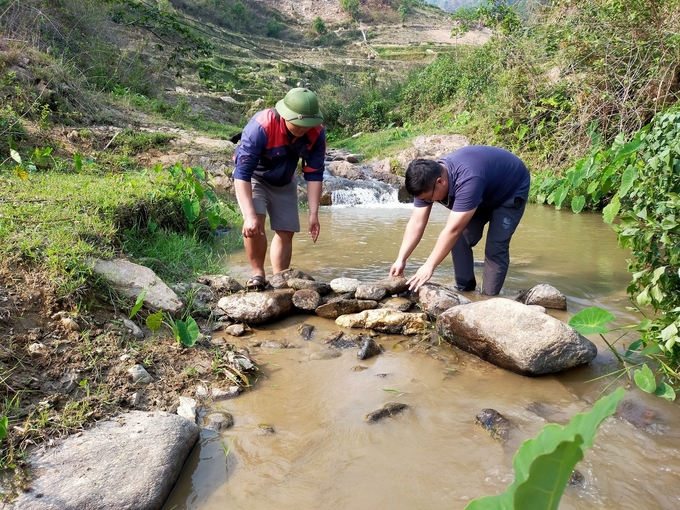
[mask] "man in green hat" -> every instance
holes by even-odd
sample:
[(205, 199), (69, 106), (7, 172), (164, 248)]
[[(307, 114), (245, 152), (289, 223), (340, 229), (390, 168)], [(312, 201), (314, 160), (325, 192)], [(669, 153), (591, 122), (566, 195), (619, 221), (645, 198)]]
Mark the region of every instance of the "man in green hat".
[(295, 233), (300, 231), (297, 191), (297, 186), (294, 178), (298, 162), (302, 158), (302, 172), (307, 185), (309, 212), (308, 231), (315, 243), (320, 231), (318, 209), (321, 195), (326, 146), (326, 136), (316, 94), (305, 88), (293, 88), (272, 108), (256, 113), (250, 120), (244, 129), (234, 155), (236, 167), (233, 174), (237, 198), (244, 218), (243, 233), (245, 248), (252, 268), (252, 276), (245, 285), (250, 290), (262, 290), (266, 285), (264, 263), (268, 245), (264, 227), (266, 215), (270, 215), (270, 227), (275, 232), (271, 243), (270, 258), (274, 274), (289, 268), (292, 256), (292, 240)]

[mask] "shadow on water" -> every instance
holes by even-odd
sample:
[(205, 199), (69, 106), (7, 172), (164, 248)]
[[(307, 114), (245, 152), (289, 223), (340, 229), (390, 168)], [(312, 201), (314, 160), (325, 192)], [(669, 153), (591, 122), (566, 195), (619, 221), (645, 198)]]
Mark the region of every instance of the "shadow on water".
[[(546, 422), (566, 423), (572, 416), (589, 408), (612, 379), (593, 380), (618, 368), (599, 336), (589, 338), (598, 345), (599, 356), (589, 365), (553, 376), (530, 378), (514, 375), (445, 344), (403, 346), (403, 337), (383, 335), (376, 339), (386, 350), (374, 359), (358, 361), (355, 349), (341, 351), (341, 357), (319, 360), (313, 355), (325, 350), (324, 337), (338, 329), (333, 321), (310, 315), (297, 315), (280, 322), (255, 328), (252, 335), (229, 341), (248, 347), (265, 374), (251, 389), (235, 399), (217, 404), (234, 415), (236, 425), (219, 436), (205, 431), (165, 509), (215, 509), (322, 508), (345, 509), (461, 509), (475, 497), (502, 492), (513, 479), (512, 458), (522, 441), (535, 436)], [(641, 392), (627, 383), (626, 411), (606, 421), (578, 467), (584, 478), (580, 486), (567, 488), (559, 509), (674, 509), (680, 507), (680, 433), (675, 425), (680, 421), (679, 407)], [(597, 305), (613, 312), (621, 326), (639, 319), (628, 310), (626, 253), (616, 247), (616, 235), (596, 214), (575, 214), (530, 204), (511, 246), (511, 268), (503, 291), (507, 298), (538, 283), (550, 283), (568, 296), (568, 312), (550, 313), (563, 321), (586, 306)], [(368, 282), (386, 277), (397, 251), (411, 210), (408, 205), (373, 207), (323, 208), (320, 214), (323, 234), (315, 245), (304, 232), (295, 238), (293, 265), (324, 282), (344, 275)], [(507, 445), (496, 442), (473, 422), (482, 408), (495, 408), (513, 424)], [(410, 260), (405, 273), (412, 274), (425, 261), (446, 219), (447, 211), (436, 206), (424, 238)], [(367, 423), (363, 416), (389, 402), (402, 402), (410, 407), (404, 414), (376, 423)], [(233, 253), (226, 262), (231, 274), (243, 281), (249, 272), (244, 253)], [(446, 284), (454, 282), (450, 259), (439, 266), (432, 280)], [(262, 339), (285, 340), (296, 347), (284, 349), (251, 347)], [(315, 326), (312, 341), (303, 341), (296, 328), (303, 323)], [(227, 459), (221, 444), (233, 441), (233, 446)], [(474, 255), (483, 260), (483, 240)], [(263, 433), (261, 424), (271, 424), (273, 433)], [(466, 293), (472, 300), (481, 299), (477, 293)]]

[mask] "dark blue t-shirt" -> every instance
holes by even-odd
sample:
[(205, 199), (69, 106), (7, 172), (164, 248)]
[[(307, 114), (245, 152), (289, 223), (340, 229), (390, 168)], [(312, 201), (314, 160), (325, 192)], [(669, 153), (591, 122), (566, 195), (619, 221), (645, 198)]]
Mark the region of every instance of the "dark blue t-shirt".
[[(476, 209), (495, 209), (512, 197), (527, 198), (530, 185), (530, 174), (523, 162), (514, 154), (502, 148), (487, 146), (465, 146), (437, 160), (446, 167), (449, 179), (449, 188), (448, 199), (439, 202), (453, 211), (464, 212)], [(427, 207), (429, 203), (416, 197), (414, 201), (414, 207)]]

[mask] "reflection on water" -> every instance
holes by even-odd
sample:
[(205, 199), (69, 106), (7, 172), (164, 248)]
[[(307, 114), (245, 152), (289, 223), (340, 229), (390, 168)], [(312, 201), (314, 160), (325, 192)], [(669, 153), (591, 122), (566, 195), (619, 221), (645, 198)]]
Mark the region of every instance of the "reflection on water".
[[(468, 354), (442, 344), (428, 351), (400, 349), (400, 336), (380, 336), (385, 353), (360, 363), (354, 350), (346, 350), (339, 358), (323, 361), (309, 359), (311, 354), (325, 348), (322, 337), (338, 329), (334, 322), (311, 315), (296, 315), (280, 323), (257, 328), (251, 336), (237, 340), (243, 346), (262, 338), (286, 340), (297, 345), (297, 349), (250, 349), (265, 373), (252, 389), (236, 399), (216, 404), (234, 414), (236, 426), (220, 434), (205, 432), (166, 508), (207, 510), (218, 509), (360, 509), (462, 509), (474, 497), (502, 492), (513, 479), (512, 458), (519, 445), (549, 421), (564, 424), (575, 414), (587, 410), (612, 379), (593, 380), (618, 368), (601, 340), (593, 336), (600, 353), (592, 364), (554, 376), (529, 379), (498, 369)], [(677, 405), (665, 402), (629, 387), (626, 400), (643, 410), (637, 427), (620, 417), (607, 419), (578, 469), (584, 476), (583, 486), (567, 488), (559, 509), (674, 509), (680, 507), (680, 453), (678, 449), (680, 413)], [(512, 263), (504, 291), (507, 296), (541, 282), (551, 283), (568, 296), (569, 313), (553, 314), (566, 322), (570, 314), (595, 303), (614, 312), (622, 324), (635, 318), (626, 310), (626, 254), (616, 248), (615, 233), (595, 215), (562, 212), (530, 205), (512, 243)], [(385, 277), (397, 253), (410, 206), (392, 208), (334, 208), (321, 211), (322, 235), (315, 246), (305, 234), (296, 236), (293, 265), (323, 281), (346, 275), (369, 281)], [(495, 408), (509, 419), (513, 426), (509, 443), (501, 446), (473, 423), (476, 413), (487, 407)], [(406, 268), (409, 275), (426, 259), (446, 218), (446, 210), (436, 207), (425, 237)], [(376, 423), (365, 423), (364, 415), (391, 401), (405, 402), (411, 408), (401, 416)], [(236, 253), (226, 262), (238, 278), (249, 274), (244, 253)], [(454, 282), (450, 261), (443, 262), (433, 279), (444, 284)], [(302, 341), (296, 327), (304, 322), (316, 326), (311, 342)], [(265, 434), (259, 424), (270, 424), (276, 433)], [(227, 458), (223, 446), (233, 444)], [(352, 370), (357, 364), (368, 368), (362, 371)], [(475, 258), (484, 259), (480, 248)]]

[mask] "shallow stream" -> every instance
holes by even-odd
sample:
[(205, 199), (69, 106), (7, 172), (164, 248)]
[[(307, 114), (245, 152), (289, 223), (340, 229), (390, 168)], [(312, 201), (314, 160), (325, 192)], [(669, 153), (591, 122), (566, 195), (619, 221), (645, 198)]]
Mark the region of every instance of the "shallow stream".
[[(378, 340), (385, 348), (383, 355), (359, 362), (355, 349), (341, 351), (340, 357), (318, 361), (313, 354), (325, 350), (321, 338), (338, 329), (333, 321), (312, 315), (296, 315), (281, 322), (256, 328), (252, 334), (236, 341), (245, 346), (256, 340), (288, 341), (298, 348), (251, 348), (264, 373), (249, 392), (216, 405), (234, 415), (235, 425), (221, 434), (205, 431), (165, 509), (461, 509), (475, 497), (503, 492), (513, 479), (512, 460), (518, 446), (549, 422), (564, 424), (574, 415), (588, 410), (613, 377), (593, 380), (619, 368), (602, 339), (591, 336), (600, 353), (591, 364), (554, 376), (528, 379), (500, 369), (445, 344), (429, 349), (404, 347), (404, 337), (381, 335)], [(618, 415), (605, 421), (578, 469), (584, 481), (566, 489), (559, 509), (680, 509), (680, 410), (677, 405), (643, 393), (621, 378), (628, 391)], [(617, 248), (615, 233), (595, 214), (578, 214), (530, 204), (511, 245), (511, 265), (503, 294), (508, 297), (539, 283), (550, 283), (568, 296), (568, 312), (549, 312), (566, 323), (571, 315), (588, 306), (598, 305), (614, 313), (621, 327), (638, 319), (628, 308), (626, 254)], [(411, 206), (395, 204), (378, 207), (321, 208), (321, 236), (315, 246), (304, 232), (294, 239), (293, 266), (325, 282), (342, 275), (370, 282), (385, 277), (397, 253)], [(509, 442), (501, 445), (473, 422), (482, 408), (498, 409), (513, 424)], [(408, 276), (426, 259), (446, 218), (446, 209), (436, 206), (423, 240), (405, 270)], [(363, 416), (389, 402), (404, 402), (410, 408), (399, 416), (368, 424)], [(250, 274), (245, 253), (237, 252), (226, 261), (232, 275), (242, 281)], [(439, 266), (432, 281), (445, 284), (454, 282), (450, 258)], [(315, 326), (313, 341), (304, 341), (296, 329), (303, 322)], [(474, 254), (483, 260), (483, 240)], [(472, 300), (482, 299), (477, 293), (465, 293)], [(636, 338), (624, 337), (619, 343), (628, 344)]]

